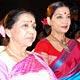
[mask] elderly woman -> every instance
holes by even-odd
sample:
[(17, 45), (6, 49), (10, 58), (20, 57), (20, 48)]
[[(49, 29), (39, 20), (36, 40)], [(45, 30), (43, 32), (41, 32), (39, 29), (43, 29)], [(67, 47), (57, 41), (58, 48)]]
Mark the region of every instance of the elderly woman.
[(57, 79), (48, 66), (43, 60), (39, 54), (33, 52), (31, 53), (27, 51), (26, 50), (27, 47), (31, 46), (34, 41), (36, 37), (36, 23), (34, 15), (30, 12), (23, 9), (18, 9), (14, 10), (11, 10), (5, 17), (3, 21), (4, 29), (1, 25), (1, 29), (3, 33), (5, 27), (5, 31), (6, 35), (2, 36), (7, 38), (4, 39), (9, 39), (6, 41), (8, 41), (7, 45), (4, 50), (1, 51), (0, 56), (0, 80), (57, 80)]

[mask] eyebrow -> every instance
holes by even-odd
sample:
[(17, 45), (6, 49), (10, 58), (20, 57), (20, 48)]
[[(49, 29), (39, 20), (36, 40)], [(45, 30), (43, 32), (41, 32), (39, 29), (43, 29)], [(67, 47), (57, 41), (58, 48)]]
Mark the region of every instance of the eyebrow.
[[(31, 22), (32, 24), (32, 21), (23, 21), (26, 22)], [(35, 22), (37, 21), (33, 22), (33, 23), (37, 23)]]
[[(64, 15), (62, 14), (55, 14), (55, 16), (58, 15)], [(70, 15), (70, 13), (66, 14), (69, 15)]]

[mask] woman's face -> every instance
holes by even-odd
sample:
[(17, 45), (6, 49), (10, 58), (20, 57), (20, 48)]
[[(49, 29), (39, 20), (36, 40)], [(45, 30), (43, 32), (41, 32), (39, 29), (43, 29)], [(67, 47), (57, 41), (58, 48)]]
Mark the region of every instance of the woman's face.
[(13, 28), (9, 30), (10, 35), (9, 33), (10, 37), (10, 41), (12, 41), (12, 42), (22, 46), (27, 46), (25, 47), (31, 46), (34, 41), (36, 37), (36, 31), (35, 27), (36, 29), (36, 24), (34, 16), (28, 13), (25, 13), (21, 14), (18, 18), (18, 19), (14, 25), (12, 26)]
[(66, 33), (68, 30), (71, 22), (70, 17), (70, 12), (69, 8), (65, 7), (60, 7), (59, 9), (58, 7), (50, 20), (50, 24), (52, 28), (52, 31), (56, 31), (62, 33)]

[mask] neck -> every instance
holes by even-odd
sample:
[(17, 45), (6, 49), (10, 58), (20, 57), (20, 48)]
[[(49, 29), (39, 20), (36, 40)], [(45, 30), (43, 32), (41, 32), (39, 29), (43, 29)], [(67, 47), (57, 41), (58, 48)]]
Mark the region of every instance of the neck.
[(66, 42), (66, 38), (65, 35), (60, 36), (56, 35), (58, 36), (54, 36), (53, 34), (49, 35), (51, 36), (51, 38), (61, 43), (62, 42)]
[(15, 53), (19, 55), (19, 54), (23, 54), (26, 50), (26, 47), (23, 47), (14, 43), (10, 42), (7, 47), (8, 48), (14, 52)]
[(27, 53), (26, 54), (26, 49), (22, 48), (18, 48), (17, 46), (13, 46), (9, 44), (6, 49), (8, 54), (9, 54), (10, 57), (13, 57), (19, 60), (25, 57)]
[[(65, 36), (61, 37), (61, 38), (57, 36), (56, 37), (51, 34), (50, 36), (52, 36), (50, 38), (56, 42), (58, 42), (61, 46), (62, 47), (68, 52), (69, 52), (69, 49), (67, 44), (67, 40)], [(59, 40), (59, 38), (60, 38), (60, 39)]]
[(7, 47), (6, 50), (9, 56), (15, 61), (19, 61), (23, 59), (28, 55), (27, 52), (22, 53), (25, 55), (14, 53), (12, 49), (11, 51), (11, 49)]

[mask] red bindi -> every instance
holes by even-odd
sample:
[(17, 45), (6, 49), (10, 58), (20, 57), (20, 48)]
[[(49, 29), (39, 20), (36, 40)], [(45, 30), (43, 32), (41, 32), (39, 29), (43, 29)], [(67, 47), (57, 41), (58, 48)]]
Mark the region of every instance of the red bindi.
[(66, 14), (66, 12), (63, 13)]

